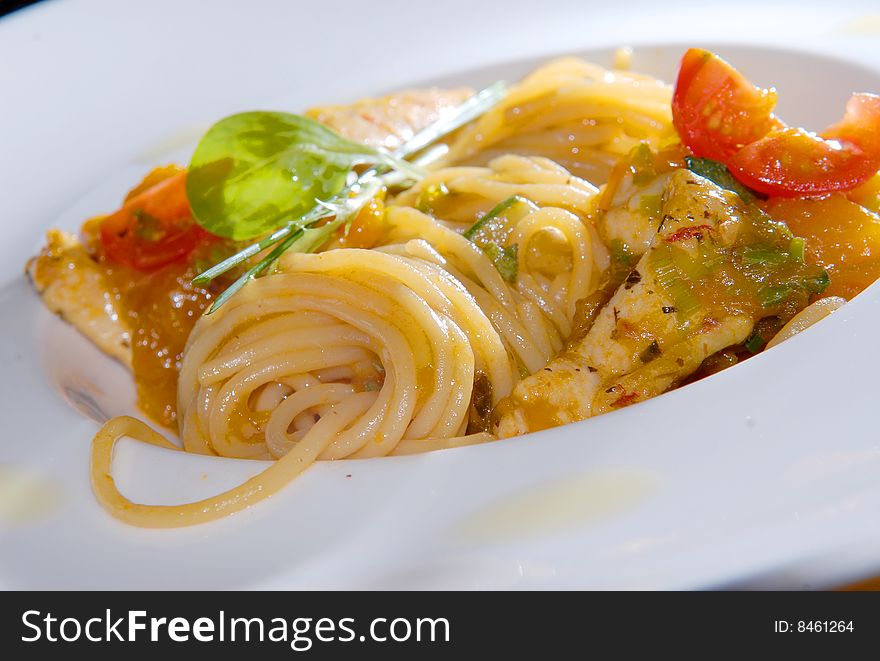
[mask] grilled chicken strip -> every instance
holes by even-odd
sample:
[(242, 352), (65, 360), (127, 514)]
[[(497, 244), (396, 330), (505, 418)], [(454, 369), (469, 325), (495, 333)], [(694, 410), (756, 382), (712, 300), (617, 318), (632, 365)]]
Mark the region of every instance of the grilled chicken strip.
[(132, 360), (130, 329), (121, 317), (118, 299), (106, 278), (104, 272), (79, 238), (65, 231), (53, 229), (47, 232), (46, 245), (39, 255), (27, 261), (26, 272), (47, 308), (75, 327), (104, 352), (130, 368)]
[(349, 105), (338, 105), (317, 107), (306, 111), (307, 116), (326, 125), (349, 139), (394, 150), (410, 139), (415, 132), (435, 121), (446, 111), (457, 106), (474, 93), (470, 88), (463, 87), (448, 90), (435, 88), (402, 92), (376, 99), (363, 99)]
[[(494, 414), (497, 434), (507, 437), (584, 419), (663, 393), (693, 373), (709, 355), (747, 340), (760, 313), (749, 313), (750, 305), (738, 305), (736, 292), (728, 292), (731, 304), (682, 310), (682, 296), (677, 296), (677, 283), (669, 279), (668, 259), (671, 245), (710, 261), (714, 256), (725, 259), (754, 210), (748, 210), (740, 199), (734, 194), (686, 170), (676, 170), (665, 183), (662, 201), (662, 221), (648, 242), (647, 250), (580, 339), (542, 369), (519, 383), (509, 398), (499, 403)], [(614, 215), (606, 231), (628, 234), (637, 248), (649, 222), (644, 216), (640, 224), (632, 214)]]

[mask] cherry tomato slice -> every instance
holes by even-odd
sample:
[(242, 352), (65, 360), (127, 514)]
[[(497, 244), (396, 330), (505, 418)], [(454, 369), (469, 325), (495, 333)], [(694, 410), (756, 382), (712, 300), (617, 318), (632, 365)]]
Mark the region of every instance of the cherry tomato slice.
[(155, 183), (128, 199), (120, 209), (101, 222), (101, 241), (108, 258), (112, 261), (142, 271), (152, 271), (173, 262), (186, 258), (197, 245), (208, 239), (212, 236), (194, 222), (186, 195), (186, 171), (182, 170)]
[(856, 94), (851, 97), (843, 120), (817, 136), (802, 129), (788, 128), (773, 130), (764, 137), (746, 146), (728, 160), (727, 165), (738, 179), (751, 188), (772, 196), (786, 197), (822, 195), (836, 191), (847, 191), (864, 184), (880, 170), (880, 97), (867, 94)]
[(821, 137), (828, 139), (856, 145), (867, 154), (880, 155), (880, 96), (866, 93), (858, 93), (852, 95), (847, 103), (844, 117), (841, 121), (822, 132)]
[(710, 52), (692, 47), (683, 57), (672, 101), (673, 123), (682, 141), (695, 155), (724, 162), (744, 146), (761, 138), (780, 123), (772, 114), (776, 101), (776, 92), (754, 86), (727, 62)]

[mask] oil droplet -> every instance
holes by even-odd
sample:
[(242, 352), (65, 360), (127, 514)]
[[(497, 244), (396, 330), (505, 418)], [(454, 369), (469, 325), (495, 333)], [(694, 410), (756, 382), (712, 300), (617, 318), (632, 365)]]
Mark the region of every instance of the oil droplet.
[(477, 542), (501, 542), (513, 539), (557, 533), (597, 522), (636, 506), (654, 492), (658, 484), (657, 478), (650, 474), (636, 471), (596, 473), (577, 476), (530, 489), (473, 514), (452, 529), (452, 535), (459, 540)]
[(0, 524), (24, 524), (40, 520), (48, 516), (57, 509), (61, 501), (58, 487), (52, 480), (35, 471), (0, 463)]

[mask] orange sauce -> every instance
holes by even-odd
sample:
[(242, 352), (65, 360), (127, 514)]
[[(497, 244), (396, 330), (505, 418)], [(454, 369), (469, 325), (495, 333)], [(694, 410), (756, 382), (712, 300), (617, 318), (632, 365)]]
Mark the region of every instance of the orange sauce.
[(880, 172), (862, 185), (850, 191), (846, 194), (847, 198), (876, 213), (880, 213)]
[(122, 276), (131, 279), (125, 295), (121, 298), (132, 333), (132, 364), (140, 406), (149, 417), (169, 426), (175, 424), (177, 383), (184, 347), (194, 324), (211, 302), (211, 293), (205, 289), (193, 286), (189, 280), (197, 274), (189, 264), (172, 264), (155, 273), (142, 277)]
[(831, 282), (824, 296), (841, 296), (849, 300), (880, 277), (880, 216), (840, 194), (832, 194), (822, 198), (804, 199), (770, 199), (765, 206), (767, 212), (775, 219), (784, 221), (795, 235), (806, 238), (805, 255), (808, 262), (823, 266), (829, 273)]
[(188, 260), (170, 264), (154, 272), (144, 273), (112, 262), (103, 254), (97, 234), (100, 218), (86, 223), (83, 227), (83, 233), (104, 273), (105, 279), (120, 311), (120, 319), (129, 328), (132, 357), (132, 368), (140, 408), (153, 420), (171, 428), (176, 428), (176, 405), (177, 383), (184, 347), (194, 324), (211, 303), (213, 296), (222, 291), (220, 285), (213, 283), (207, 288), (192, 286), (191, 279), (201, 271), (200, 259), (212, 259), (209, 253), (217, 251), (218, 245), (212, 244), (198, 248)]
[(340, 229), (339, 246), (345, 248), (371, 248), (378, 244), (384, 233), (384, 216), (385, 206), (381, 198), (377, 197), (369, 201), (358, 213), (347, 229)]
[[(187, 257), (150, 272), (143, 272), (114, 262), (105, 252), (101, 239), (101, 226), (105, 217), (96, 217), (83, 224), (82, 233), (85, 245), (103, 271), (104, 279), (120, 313), (120, 321), (126, 325), (130, 335), (133, 374), (136, 387), (139, 406), (152, 420), (175, 429), (177, 382), (184, 348), (193, 326), (212, 301), (232, 280), (227, 276), (219, 278), (206, 287), (193, 286), (191, 281), (197, 274), (233, 252), (231, 242), (206, 235), (206, 239)], [(126, 201), (184, 170), (179, 165), (156, 167), (125, 197)]]
[[(528, 427), (529, 431), (538, 431), (552, 428), (558, 426), (564, 422), (560, 417), (560, 412), (557, 406), (544, 399), (529, 397), (525, 397), (519, 403), (519, 408)], [(500, 409), (499, 416), (503, 415), (504, 411)]]

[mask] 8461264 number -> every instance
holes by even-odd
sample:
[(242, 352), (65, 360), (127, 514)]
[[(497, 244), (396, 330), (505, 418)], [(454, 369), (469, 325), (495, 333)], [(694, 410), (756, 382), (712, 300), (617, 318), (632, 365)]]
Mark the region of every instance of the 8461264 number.
[(795, 622), (791, 622), (786, 620), (776, 620), (774, 623), (774, 632), (778, 633), (793, 632), (806, 633), (841, 633), (846, 632), (851, 633), (855, 630), (853, 621), (839, 620), (800, 620)]

